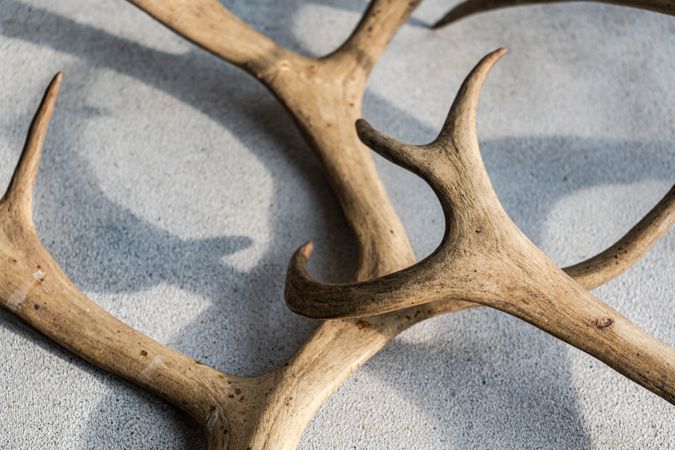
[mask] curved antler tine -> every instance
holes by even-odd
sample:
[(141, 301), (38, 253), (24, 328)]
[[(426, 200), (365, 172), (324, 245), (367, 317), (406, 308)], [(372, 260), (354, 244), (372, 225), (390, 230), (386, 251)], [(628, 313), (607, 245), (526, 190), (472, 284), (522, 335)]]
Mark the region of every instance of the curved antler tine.
[[(312, 242), (307, 242), (296, 251), (290, 261), (285, 284), (285, 298), (287, 306), (294, 312), (313, 318), (322, 319), (357, 317), (374, 314), (370, 311), (375, 309), (377, 313), (399, 309), (399, 302), (393, 297), (409, 298), (413, 293), (404, 287), (406, 281), (415, 283), (417, 278), (403, 275), (407, 271), (419, 266), (419, 264), (395, 273), (396, 277), (388, 276), (371, 281), (361, 282), (350, 284), (326, 284), (313, 279), (307, 268), (307, 262), (314, 248)], [(409, 284), (409, 289), (415, 286)], [(364, 297), (369, 300), (363, 302)]]
[(0, 203), (5, 205), (7, 209), (15, 213), (23, 225), (32, 225), (32, 201), (34, 185), (47, 130), (55, 108), (56, 101), (62, 80), (62, 75), (59, 71), (54, 77), (46, 90), (40, 105), (29, 128), (23, 150), (8, 187)]
[[(365, 120), (359, 119), (356, 124), (359, 137), (363, 143), (384, 157), (422, 177), (429, 183), (441, 200), (447, 220), (452, 220), (450, 207), (454, 204), (473, 200), (498, 204), (480, 156), (476, 127), (476, 118), (480, 92), (489, 73), (496, 62), (508, 51), (504, 48), (500, 48), (485, 56), (474, 68), (464, 81), (457, 94), (439, 134), (431, 143), (424, 145), (414, 145), (403, 143), (376, 130)], [(460, 179), (462, 183), (472, 185), (477, 197), (470, 199), (459, 192), (457, 183)], [(446, 154), (447, 158), (441, 158), (441, 154)]]
[(447, 117), (438, 136), (431, 145), (438, 145), (451, 146), (461, 151), (478, 152), (478, 143), (476, 127), (477, 111), (481, 90), (488, 75), (495, 64), (508, 50), (504, 48), (500, 48), (485, 56), (475, 67), (463, 83), (457, 94)]
[[(454, 7), (439, 20), (431, 26), (433, 29), (437, 29), (474, 14), (503, 8), (526, 5), (570, 2), (579, 0), (467, 0)], [(668, 0), (588, 0), (603, 3), (648, 10), (665, 14), (675, 15), (675, 3)]]
[(476, 128), (476, 116), (481, 89), (490, 71), (496, 62), (508, 51), (504, 48), (500, 48), (485, 56), (475, 67), (467, 77), (460, 88), (453, 104), (437, 138), (429, 144), (419, 146), (401, 142), (380, 132), (373, 127), (365, 119), (359, 119), (356, 123), (357, 134), (363, 143), (382, 156), (395, 163), (425, 178), (431, 172), (428, 167), (432, 162), (431, 157), (440, 149), (476, 154), (480, 159)]
[[(616, 242), (604, 251), (586, 260), (562, 269), (570, 277), (583, 287), (590, 290), (602, 285), (626, 271), (642, 257), (662, 237), (675, 225), (675, 186), (673, 186), (657, 204), (632, 228)], [(285, 298), (290, 309), (299, 314), (315, 318), (327, 319), (341, 317), (378, 314), (373, 303), (369, 303), (368, 299), (373, 297), (372, 287), (367, 287), (369, 283), (361, 283), (350, 285), (325, 284), (313, 279), (307, 268), (307, 262), (314, 248), (312, 242), (307, 242), (296, 251), (290, 261), (287, 276)], [(419, 292), (416, 296), (418, 301), (411, 303), (404, 293), (398, 292), (396, 297), (389, 295), (388, 303), (401, 302), (393, 307), (390, 303), (385, 310), (389, 311), (421, 303), (426, 296)], [(353, 296), (355, 292), (362, 292), (361, 297), (348, 299), (343, 296), (348, 292)], [(386, 278), (400, 277), (399, 273)]]
[(602, 252), (586, 260), (565, 269), (565, 272), (582, 285), (588, 289), (596, 288), (630, 268), (641, 257), (663, 236), (675, 225), (675, 184), (665, 195), (633, 228), (614, 244)]

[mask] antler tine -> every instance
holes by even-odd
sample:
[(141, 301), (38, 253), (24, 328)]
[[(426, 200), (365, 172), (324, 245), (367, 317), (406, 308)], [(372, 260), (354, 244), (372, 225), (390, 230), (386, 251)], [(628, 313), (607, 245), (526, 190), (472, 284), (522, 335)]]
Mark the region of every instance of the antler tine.
[[(437, 194), (446, 215), (446, 233), (442, 242), (433, 254), (417, 264), (388, 276), (354, 284), (326, 285), (309, 278), (305, 265), (312, 247), (306, 244), (293, 257), (287, 277), (286, 301), (293, 310), (312, 317), (329, 318), (355, 317), (386, 313), (416, 305), (447, 300), (476, 302), (499, 309), (522, 319), (591, 354), (621, 373), (671, 402), (675, 402), (675, 350), (644, 332), (620, 314), (586, 291), (549, 260), (517, 227), (505, 213), (491, 187), (476, 144), (467, 129), (474, 126), (478, 92), (487, 69), (503, 52), (498, 51), (485, 58), (469, 76), (460, 91), (439, 138), (425, 147), (427, 151), (424, 158), (402, 156), (407, 146), (402, 147), (378, 134), (370, 134), (367, 140), (376, 144), (388, 156), (412, 166), (429, 155), (437, 155), (422, 169), (416, 167)], [(634, 233), (645, 239), (660, 232), (671, 221), (660, 216), (668, 213), (670, 199), (645, 220), (656, 225), (650, 234)]]
[(632, 228), (619, 240), (604, 251), (593, 257), (565, 269), (566, 273), (578, 282), (589, 289), (598, 287), (627, 270), (675, 225), (675, 184), (656, 205)]
[(419, 174), (423, 166), (423, 162), (427, 158), (426, 151), (423, 147), (404, 143), (384, 134), (376, 129), (366, 119), (358, 119), (356, 122), (357, 135), (364, 144), (388, 160), (413, 172)]
[(544, 4), (569, 2), (588, 1), (643, 9), (670, 15), (675, 15), (675, 3), (668, 0), (467, 0), (454, 7), (439, 20), (431, 26), (436, 29), (457, 21), (474, 14), (503, 8), (536, 4)]
[(500, 48), (485, 56), (475, 67), (463, 83), (458, 92), (440, 132), (433, 145), (453, 146), (473, 152), (478, 152), (478, 141), (476, 127), (477, 110), (481, 91), (487, 77), (498, 60), (509, 51), (505, 48)]
[(23, 150), (8, 187), (0, 203), (9, 211), (16, 213), (23, 224), (32, 228), (32, 201), (34, 185), (47, 130), (53, 114), (62, 79), (62, 73), (57, 73), (50, 83), (30, 126)]
[(489, 73), (499, 59), (509, 51), (505, 48), (500, 48), (486, 55), (475, 67), (463, 83), (459, 90), (437, 138), (429, 144), (422, 146), (417, 146), (401, 142), (378, 131), (364, 119), (357, 120), (356, 125), (357, 133), (362, 142), (384, 157), (415, 172), (417, 164), (424, 153), (443, 147), (454, 146), (473, 151), (477, 150), (476, 115), (481, 89)]
[(373, 0), (369, 5), (358, 24), (348, 39), (335, 51), (324, 58), (326, 60), (348, 57), (356, 60), (366, 75), (370, 72), (377, 61), (398, 29), (416, 7), (420, 4), (421, 0), (404, 1), (378, 0)]

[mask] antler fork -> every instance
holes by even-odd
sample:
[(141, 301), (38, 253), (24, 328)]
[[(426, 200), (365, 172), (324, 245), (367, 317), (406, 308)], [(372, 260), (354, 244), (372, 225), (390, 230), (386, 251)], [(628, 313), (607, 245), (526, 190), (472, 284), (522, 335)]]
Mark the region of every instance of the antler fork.
[[(438, 301), (456, 300), (480, 303), (504, 311), (529, 322), (601, 360), (621, 373), (675, 404), (675, 350), (647, 334), (627, 319), (584, 289), (561, 270), (534, 245), (508, 217), (494, 192), (480, 155), (476, 133), (476, 113), (480, 90), (489, 71), (506, 49), (500, 49), (485, 57), (464, 82), (438, 137), (430, 144), (417, 146), (401, 143), (378, 132), (362, 119), (356, 125), (363, 142), (383, 156), (424, 178), (439, 198), (446, 221), (446, 231), (439, 247), (427, 258), (415, 265), (385, 277), (352, 284), (325, 285), (310, 278), (306, 265), (312, 246), (308, 244), (298, 250), (292, 260), (287, 276), (286, 299), (290, 308), (302, 314), (322, 319), (375, 315)], [(658, 206), (662, 227), (669, 228), (675, 221), (675, 186)]]

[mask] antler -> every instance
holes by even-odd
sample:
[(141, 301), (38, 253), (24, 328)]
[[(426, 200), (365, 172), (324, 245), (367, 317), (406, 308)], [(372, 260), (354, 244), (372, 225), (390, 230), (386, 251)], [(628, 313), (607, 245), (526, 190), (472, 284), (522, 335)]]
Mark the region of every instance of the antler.
[[(77, 290), (40, 244), (31, 222), (22, 219), (18, 204), (31, 211), (24, 194), (21, 201), (3, 201), (0, 210), (0, 255), (8, 268), (0, 278), (0, 297), (4, 306), (9, 307), (32, 326), (94, 364), (152, 390), (187, 411), (208, 429), (210, 449), (294, 448), (304, 428), (327, 397), (359, 367), (401, 331), (429, 317), (479, 305), (468, 301), (438, 301), (363, 319), (325, 321), (287, 363), (257, 377), (236, 377), (213, 370), (136, 332), (102, 310)], [(284, 49), (236, 17), (215, 0), (129, 0), (168, 27), (225, 60), (237, 65), (258, 78), (282, 101), (325, 166), (330, 181), (356, 237), (359, 256), (355, 279), (364, 280), (398, 271), (414, 263), (413, 252), (401, 224), (385, 192), (368, 149), (360, 141), (353, 126), (360, 113), (361, 99), (369, 72), (391, 38), (421, 0), (374, 0), (353, 34), (339, 49), (322, 58), (309, 58)], [(647, 235), (655, 240), (661, 232), (659, 217), (671, 217), (657, 214), (644, 218), (644, 228), (635, 232), (637, 244), (627, 254), (615, 247), (590, 262), (610, 260), (621, 255), (620, 264), (624, 269), (648, 249)], [(618, 273), (602, 264), (582, 263), (574, 274), (586, 288), (607, 281)], [(17, 181), (19, 186), (32, 186), (40, 148), (24, 152), (26, 161), (34, 161), (17, 170), (16, 180), (26, 179), (21, 173), (29, 173), (30, 183)], [(17, 195), (11, 186), (6, 199)], [(605, 330), (611, 334), (621, 323)]]
[(414, 256), (405, 232), (377, 174), (370, 152), (358, 139), (353, 126), (360, 114), (361, 102), (368, 74), (392, 37), (421, 0), (373, 0), (351, 36), (337, 50), (322, 58), (305, 57), (279, 46), (237, 18), (216, 0), (134, 0), (130, 1), (173, 30), (225, 60), (250, 72), (278, 97), (292, 115), (315, 152), (324, 164), (328, 176), (348, 220), (356, 235), (360, 259), (356, 279), (365, 279), (391, 272), (414, 263)]
[[(456, 300), (476, 302), (510, 313), (591, 354), (621, 373), (675, 404), (675, 350), (647, 334), (610, 307), (589, 293), (562, 271), (533, 244), (508, 217), (492, 188), (480, 155), (475, 124), (479, 92), (491, 67), (506, 51), (501, 49), (485, 57), (464, 82), (438, 137), (429, 145), (417, 146), (401, 143), (376, 131), (366, 121), (358, 121), (357, 127), (364, 142), (383, 156), (417, 174), (427, 181), (440, 200), (446, 221), (446, 231), (440, 246), (428, 258), (413, 266), (385, 277), (353, 284), (325, 285), (311, 279), (305, 267), (312, 245), (303, 246), (292, 259), (287, 278), (286, 299), (290, 308), (299, 313), (318, 318), (358, 317), (384, 313), (440, 300)], [(652, 234), (662, 232), (675, 222), (675, 187), (647, 220), (656, 224)], [(605, 266), (606, 256), (602, 255), (589, 263)], [(635, 243), (633, 252), (639, 244), (633, 233), (624, 240), (628, 243)]]
[(670, 15), (675, 15), (675, 3), (669, 0), (465, 0), (454, 7), (432, 26), (432, 28), (439, 28), (474, 14), (503, 8), (536, 4), (541, 4), (590, 1), (595, 2), (630, 7), (647, 10)]
[[(210, 438), (214, 442), (228, 441), (222, 431), (240, 423), (245, 414), (242, 410), (254, 407), (264, 379), (256, 380), (224, 374), (155, 341), (124, 324), (86, 297), (68, 278), (41, 243), (33, 225), (32, 214), (32, 194), (47, 129), (54, 110), (62, 75), (57, 74), (49, 86), (30, 127), (24, 148), (7, 190), (0, 204), (0, 305), (16, 314), (28, 324), (69, 350), (101, 368), (120, 376), (163, 397), (189, 414), (208, 430), (218, 430)], [(249, 397), (244, 409), (239, 400), (243, 394)]]

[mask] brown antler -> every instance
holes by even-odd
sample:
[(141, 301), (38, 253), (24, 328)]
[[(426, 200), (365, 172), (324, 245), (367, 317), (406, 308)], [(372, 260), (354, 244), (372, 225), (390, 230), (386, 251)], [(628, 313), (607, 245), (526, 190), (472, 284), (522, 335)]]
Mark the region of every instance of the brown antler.
[(43, 247), (33, 225), (32, 214), (32, 192), (48, 125), (53, 113), (62, 75), (57, 74), (49, 86), (29, 130), (25, 146), (8, 188), (0, 204), (0, 304), (20, 317), (31, 326), (74, 353), (102, 368), (133, 382), (165, 398), (188, 413), (207, 429), (218, 428), (215, 439), (223, 440), (222, 432), (230, 427), (228, 416), (234, 424), (243, 407), (233, 393), (242, 392), (251, 399), (246, 408), (254, 404), (258, 390), (250, 391), (250, 379), (228, 375), (206, 366), (147, 337), (118, 320), (82, 294)]
[[(29, 213), (29, 194), (14, 194), (33, 184), (40, 146), (27, 147), (1, 211), (2, 230), (0, 241), (6, 269), (0, 279), (0, 297), (3, 303), (34, 327), (92, 363), (156, 392), (191, 414), (208, 431), (210, 449), (294, 448), (304, 429), (323, 402), (352, 373), (401, 331), (429, 317), (478, 305), (467, 301), (440, 301), (363, 319), (332, 320), (322, 323), (302, 347), (287, 363), (257, 377), (236, 377), (213, 370), (138, 333), (103, 311), (80, 293), (41, 246), (26, 213), (18, 213), (20, 204)], [(356, 279), (364, 280), (398, 271), (414, 263), (413, 253), (401, 224), (378, 177), (369, 151), (360, 141), (354, 129), (367, 77), (386, 45), (419, 1), (374, 0), (349, 39), (337, 50), (324, 58), (309, 58), (284, 49), (234, 16), (216, 0), (133, 0), (136, 5), (178, 33), (225, 60), (237, 65), (263, 82), (285, 105), (324, 165), (347, 218), (356, 235), (359, 252)], [(586, 289), (605, 282), (619, 273), (595, 262), (616, 259), (623, 270), (632, 264), (665, 231), (663, 214), (654, 213), (643, 220), (644, 227), (635, 231), (628, 254), (619, 243), (605, 254), (580, 265), (573, 275)], [(30, 135), (42, 139), (49, 114), (38, 114), (40, 124)], [(52, 111), (54, 98), (48, 95), (44, 111)]]
[[(594, 356), (628, 377), (675, 404), (675, 350), (645, 333), (620, 314), (589, 293), (562, 271), (535, 246), (508, 217), (493, 190), (480, 156), (475, 123), (480, 89), (491, 67), (506, 50), (501, 49), (485, 57), (464, 82), (438, 137), (429, 145), (417, 146), (401, 143), (379, 133), (363, 120), (356, 124), (363, 142), (388, 159), (414, 172), (426, 180), (440, 199), (446, 221), (446, 231), (442, 242), (433, 254), (416, 265), (385, 277), (353, 284), (325, 285), (310, 279), (305, 266), (312, 247), (307, 245), (296, 252), (288, 272), (286, 295), (287, 303), (294, 311), (316, 318), (358, 317), (384, 313), (441, 300), (467, 300), (496, 308), (523, 319)], [(665, 230), (675, 222), (675, 186), (667, 195), (656, 214), (662, 220), (655, 220)]]
[(334, 52), (322, 58), (305, 57), (280, 47), (239, 20), (215, 0), (184, 1), (133, 0), (134, 4), (180, 34), (222, 58), (250, 72), (275, 94), (289, 111), (312, 147), (324, 164), (329, 178), (347, 218), (356, 235), (360, 258), (357, 271), (357, 279), (365, 279), (391, 272), (414, 263), (413, 253), (404, 230), (377, 174), (370, 152), (358, 139), (353, 125), (360, 115), (361, 101), (370, 70), (397, 30), (421, 0), (407, 1), (374, 0), (349, 38)]
[(669, 15), (675, 15), (675, 3), (670, 0), (465, 0), (454, 7), (439, 20), (431, 26), (434, 28), (440, 28), (456, 21), (474, 14), (503, 8), (536, 4), (540, 4), (589, 1), (648, 10)]

